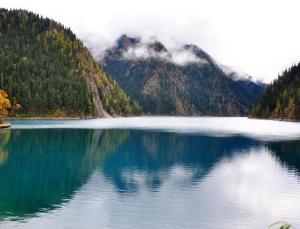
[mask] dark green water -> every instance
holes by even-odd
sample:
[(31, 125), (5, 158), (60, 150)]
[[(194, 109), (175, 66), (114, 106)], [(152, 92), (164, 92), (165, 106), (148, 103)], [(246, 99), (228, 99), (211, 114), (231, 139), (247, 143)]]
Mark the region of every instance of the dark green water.
[(243, 137), (212, 137), (193, 134), (183, 134), (135, 130), (97, 130), (75, 129), (22, 129), (0, 131), (0, 228), (135, 228), (266, 228), (273, 222), (280, 220), (287, 221), (300, 228), (300, 141), (263, 142)]

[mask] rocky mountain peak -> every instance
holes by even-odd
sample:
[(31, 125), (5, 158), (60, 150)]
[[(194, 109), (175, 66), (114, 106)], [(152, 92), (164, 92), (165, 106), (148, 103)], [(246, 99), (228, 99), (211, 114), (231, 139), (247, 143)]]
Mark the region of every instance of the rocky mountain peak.
[(140, 42), (140, 39), (138, 38), (134, 38), (130, 37), (125, 34), (124, 34), (117, 40), (116, 44), (116, 48), (119, 49), (123, 49), (127, 50), (130, 47)]

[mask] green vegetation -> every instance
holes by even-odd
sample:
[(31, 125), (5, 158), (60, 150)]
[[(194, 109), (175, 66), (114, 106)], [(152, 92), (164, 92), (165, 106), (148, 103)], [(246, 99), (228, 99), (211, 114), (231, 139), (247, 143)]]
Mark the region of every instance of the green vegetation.
[[(140, 110), (139, 105), (128, 97), (115, 81), (111, 79), (95, 61), (89, 51), (83, 44), (70, 30), (50, 19), (41, 17), (33, 13), (21, 10), (12, 10), (0, 9), (0, 87), (7, 91), (12, 99), (12, 103), (20, 102), (23, 106), (21, 115), (26, 116), (90, 116), (95, 114), (95, 96), (99, 97), (103, 107), (108, 113), (124, 115), (134, 113), (138, 113)], [(96, 91), (91, 89), (88, 78), (96, 83)]]
[(292, 225), (291, 225), (285, 222), (279, 221), (277, 222), (276, 222), (270, 225), (269, 228), (273, 228), (286, 229), (291, 229), (293, 228)]
[(195, 45), (186, 45), (182, 47), (185, 51), (194, 55), (199, 59), (199, 63), (190, 63), (186, 65), (180, 65), (155, 56), (150, 56), (154, 53), (158, 56), (170, 56), (173, 54), (167, 50), (164, 45), (157, 41), (150, 44), (146, 48), (152, 54), (147, 58), (124, 58), (124, 54), (130, 48), (134, 48), (142, 45), (139, 38), (133, 38), (123, 35), (118, 40), (115, 47), (107, 50), (103, 63), (105, 69), (131, 97), (138, 101), (145, 113), (156, 114), (179, 115), (197, 115), (230, 116), (247, 115), (249, 111), (256, 102), (266, 86), (262, 84), (257, 84), (247, 79), (241, 80), (234, 80), (224, 73), (211, 57)]
[(293, 66), (282, 73), (267, 89), (263, 94), (256, 105), (254, 107), (252, 113), (252, 117), (265, 118), (283, 119), (292, 120), (300, 120), (300, 64)]

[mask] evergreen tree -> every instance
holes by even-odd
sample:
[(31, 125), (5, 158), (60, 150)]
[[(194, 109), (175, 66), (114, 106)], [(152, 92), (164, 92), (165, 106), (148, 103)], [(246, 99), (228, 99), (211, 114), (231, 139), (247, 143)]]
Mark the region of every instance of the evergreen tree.
[(268, 87), (252, 110), (252, 117), (265, 118), (283, 119), (296, 120), (300, 120), (300, 63), (286, 70)]
[(141, 109), (125, 93), (103, 70), (94, 60), (88, 49), (84, 46), (82, 42), (73, 34), (71, 30), (54, 21), (47, 18), (43, 18), (36, 14), (22, 10), (12, 10), (0, 9), (0, 82), (1, 88), (5, 89), (11, 97), (23, 105), (22, 115), (27, 116), (59, 115), (62, 116), (89, 116), (94, 114), (94, 106), (92, 94), (87, 79), (90, 74), (96, 82), (98, 92), (106, 110), (112, 110), (118, 114), (123, 115), (131, 113), (138, 113)]

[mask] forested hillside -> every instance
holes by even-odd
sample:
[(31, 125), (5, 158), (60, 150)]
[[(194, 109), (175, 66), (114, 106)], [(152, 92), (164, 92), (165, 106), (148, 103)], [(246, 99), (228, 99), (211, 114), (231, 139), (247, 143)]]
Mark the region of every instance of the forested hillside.
[(266, 90), (261, 97), (258, 102), (254, 107), (252, 113), (252, 117), (265, 118), (281, 119), (294, 120), (300, 120), (300, 64), (293, 66), (282, 73)]
[(140, 111), (139, 105), (131, 99), (127, 95), (118, 85), (116, 81), (112, 80), (94, 60), (89, 51), (83, 44), (70, 30), (52, 20), (41, 17), (33, 13), (21, 10), (12, 10), (0, 9), (0, 88), (8, 92), (12, 99), (12, 103), (20, 103), (23, 107), (21, 115), (29, 116), (102, 116), (118, 114), (120, 115), (136, 113)]
[(152, 41), (144, 44), (140, 38), (123, 35), (117, 41), (114, 47), (106, 51), (104, 58), (101, 62), (104, 68), (120, 85), (130, 96), (139, 102), (144, 112), (151, 114), (186, 115), (194, 115), (233, 116), (246, 115), (260, 96), (266, 86), (247, 79), (234, 79), (223, 71), (209, 55), (195, 45), (184, 45), (174, 52), (169, 50), (160, 41)]

